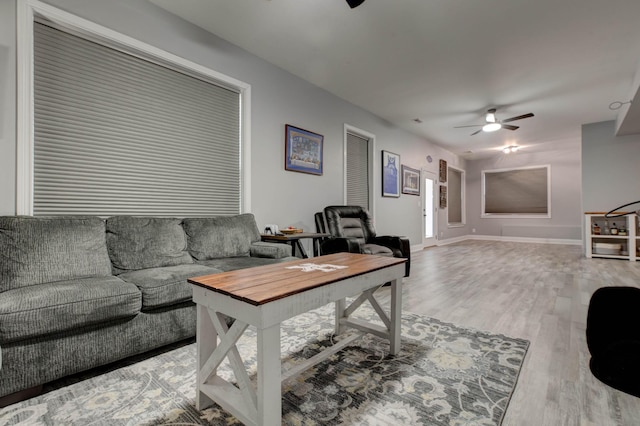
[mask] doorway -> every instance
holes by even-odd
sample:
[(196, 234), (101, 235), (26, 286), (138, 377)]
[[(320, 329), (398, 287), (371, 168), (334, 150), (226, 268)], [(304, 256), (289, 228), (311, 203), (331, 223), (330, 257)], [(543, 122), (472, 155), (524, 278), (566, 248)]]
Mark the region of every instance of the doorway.
[(422, 170), (422, 177), (424, 186), (424, 190), (422, 193), (423, 233), (422, 231), (423, 239), (422, 243), (424, 248), (437, 245), (437, 215), (438, 209), (435, 197), (437, 193), (436, 189), (437, 185), (436, 175), (433, 172)]

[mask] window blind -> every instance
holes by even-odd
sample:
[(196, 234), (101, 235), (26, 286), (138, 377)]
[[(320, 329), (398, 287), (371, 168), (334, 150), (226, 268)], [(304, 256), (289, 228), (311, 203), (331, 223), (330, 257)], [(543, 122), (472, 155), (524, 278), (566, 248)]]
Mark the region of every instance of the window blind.
[(107, 216), (123, 214), (185, 217), (236, 214), (240, 212), (240, 94), (231, 90), (50, 27), (37, 22), (34, 26), (34, 215), (85, 214)]
[(548, 186), (549, 178), (549, 166), (536, 167), (498, 171), (483, 171), (484, 183), (485, 205), (483, 214), (549, 214)]
[(448, 168), (448, 201), (447, 205), (448, 209), (448, 223), (463, 223), (462, 206), (462, 174), (459, 170)]
[(353, 134), (347, 133), (346, 146), (347, 153), (346, 170), (346, 182), (347, 204), (360, 206), (368, 210), (369, 208), (369, 191), (368, 140)]

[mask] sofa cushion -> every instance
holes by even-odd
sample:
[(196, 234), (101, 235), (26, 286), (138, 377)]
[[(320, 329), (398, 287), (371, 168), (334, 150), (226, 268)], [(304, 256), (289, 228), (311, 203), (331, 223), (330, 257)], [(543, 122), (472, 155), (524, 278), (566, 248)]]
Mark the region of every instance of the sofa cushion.
[(181, 219), (173, 218), (140, 217), (130, 216), (115, 216), (107, 219), (106, 224), (106, 238), (109, 255), (116, 275), (127, 271), (194, 263), (187, 250), (187, 239), (181, 224)]
[(228, 257), (249, 256), (251, 244), (260, 240), (260, 234), (253, 214), (241, 214), (233, 216), (222, 216), (203, 218), (187, 218), (183, 220), (183, 226), (188, 238), (188, 251), (196, 260), (203, 260)]
[(113, 276), (97, 277), (55, 282), (15, 289), (4, 292), (0, 298), (0, 344), (71, 330), (118, 319), (132, 317), (139, 313), (141, 306), (141, 293), (136, 287)]
[(216, 259), (212, 259), (203, 261), (198, 261), (199, 264), (215, 268), (225, 272), (228, 271), (272, 264), (277, 263), (294, 260), (300, 260), (296, 257), (287, 257), (276, 259), (270, 258), (248, 257), (241, 256), (243, 257), (232, 257)]
[(191, 284), (187, 283), (188, 278), (218, 273), (223, 271), (214, 268), (196, 264), (188, 264), (156, 268), (152, 268), (122, 273), (118, 277), (138, 287), (142, 294), (142, 310), (147, 310), (191, 300), (192, 298), (192, 291)]
[(74, 216), (70, 217), (44, 217), (6, 216), (0, 218), (0, 292), (45, 283), (87, 277), (105, 277), (111, 275), (111, 266), (105, 242), (105, 224), (99, 217)]

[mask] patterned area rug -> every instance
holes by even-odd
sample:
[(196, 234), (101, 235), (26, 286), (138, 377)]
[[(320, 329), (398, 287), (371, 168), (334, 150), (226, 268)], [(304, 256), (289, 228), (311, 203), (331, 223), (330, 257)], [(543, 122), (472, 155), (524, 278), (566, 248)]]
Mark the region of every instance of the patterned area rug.
[[(388, 342), (371, 335), (365, 335), (325, 361), (283, 383), (283, 424), (295, 425), (500, 425), (518, 377), (529, 343), (523, 340), (467, 329), (415, 314), (404, 313), (402, 324), (402, 347), (398, 356), (388, 356)], [(198, 412), (195, 408), (195, 344), (192, 343), (133, 364), (56, 389), (33, 399), (0, 410), (0, 425), (10, 425), (232, 425), (241, 423), (217, 406)], [(296, 364), (333, 344), (333, 305), (328, 305), (282, 323), (283, 368)], [(255, 331), (250, 328), (238, 345), (243, 359), (255, 378)], [(232, 380), (233, 374), (226, 363), (219, 369), (220, 375)], [(363, 306), (357, 315), (366, 318), (376, 315), (371, 308)]]

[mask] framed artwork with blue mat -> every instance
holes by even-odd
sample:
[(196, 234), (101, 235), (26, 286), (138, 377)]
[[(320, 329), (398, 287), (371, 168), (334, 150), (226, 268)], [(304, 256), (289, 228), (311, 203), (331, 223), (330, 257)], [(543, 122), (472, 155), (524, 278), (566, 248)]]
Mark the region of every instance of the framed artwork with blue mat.
[(398, 169), (400, 166), (400, 155), (388, 151), (382, 150), (382, 197), (400, 197), (400, 177)]
[(288, 124), (285, 127), (285, 170), (293, 171), (317, 175), (323, 175), (323, 136)]

